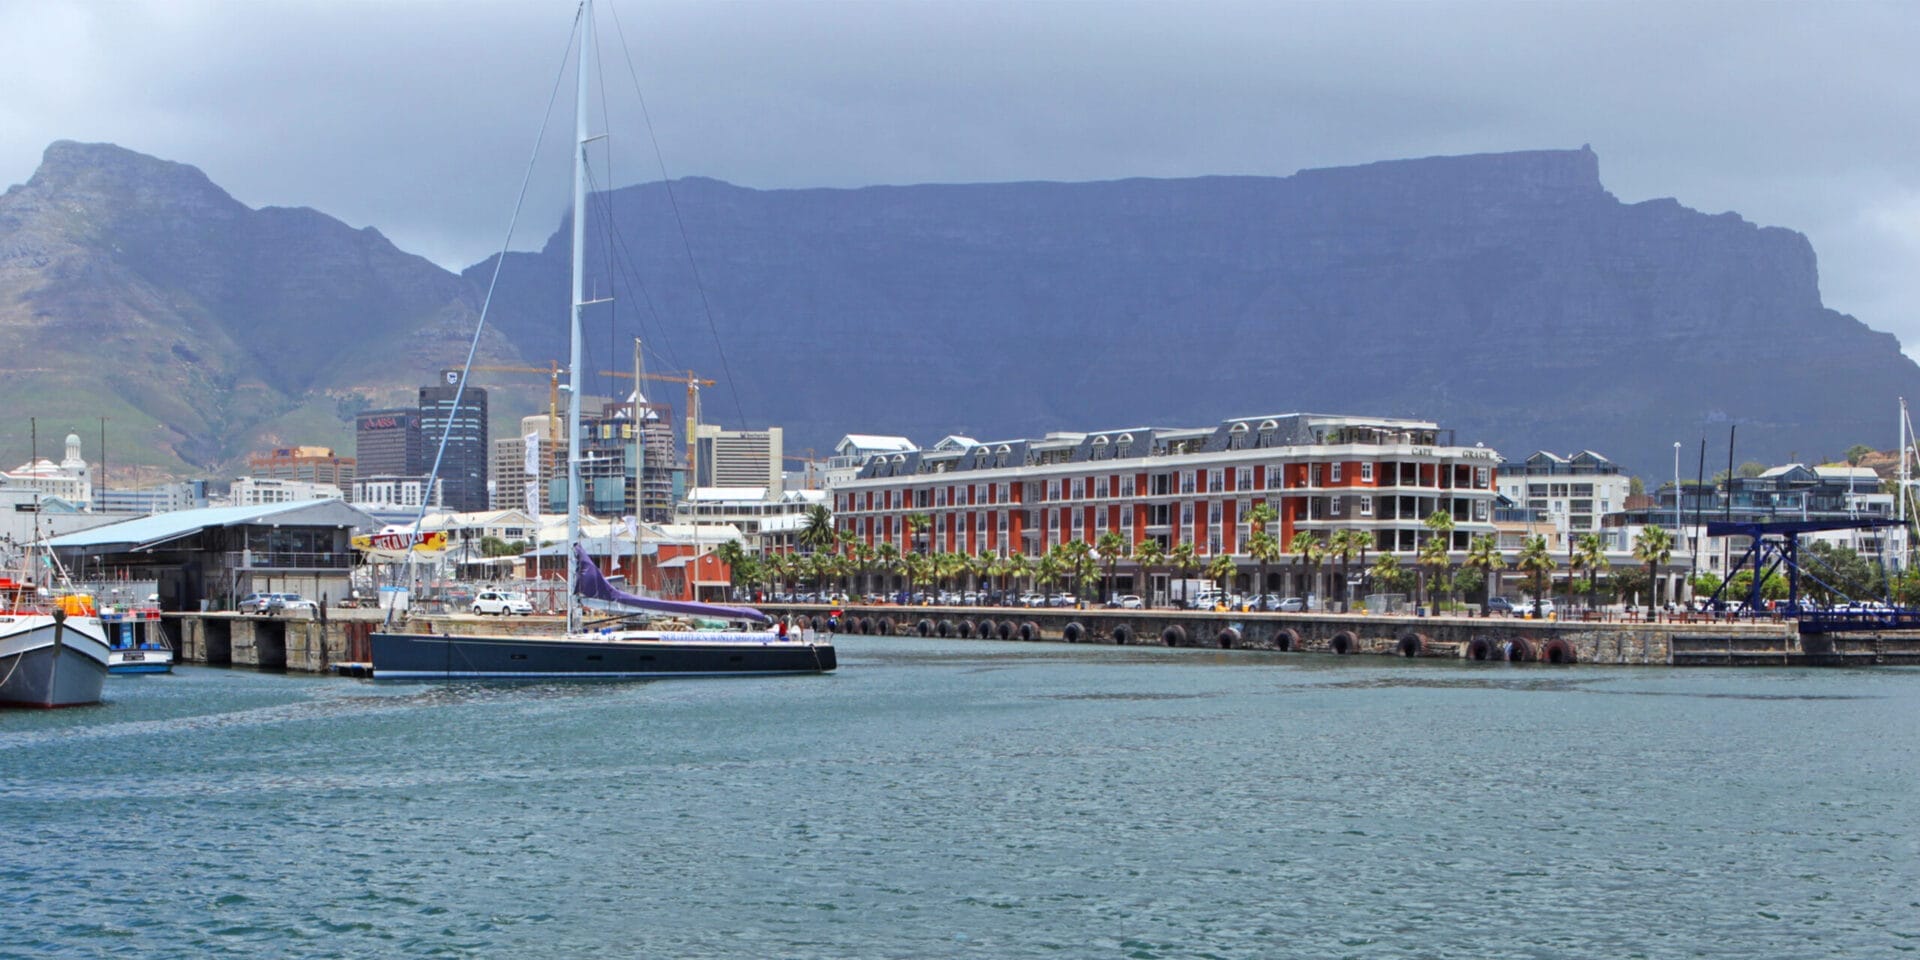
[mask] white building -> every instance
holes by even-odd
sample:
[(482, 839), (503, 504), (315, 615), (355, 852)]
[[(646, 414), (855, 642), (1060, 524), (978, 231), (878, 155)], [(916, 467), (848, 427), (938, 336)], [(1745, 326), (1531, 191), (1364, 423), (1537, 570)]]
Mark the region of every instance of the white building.
[(696, 427), (694, 462), (695, 471), (694, 486), (725, 487), (765, 486), (777, 494), (784, 486), (784, 452), (782, 427), (770, 427), (765, 431), (742, 430), (726, 430), (714, 425), (701, 424)]
[(232, 506), (255, 506), (318, 500), (344, 500), (343, 491), (335, 484), (316, 482), (259, 477), (243, 477), (235, 480), (231, 486), (230, 497)]
[(93, 500), (93, 486), (90, 468), (81, 455), (81, 441), (78, 435), (70, 433), (65, 439), (65, 455), (59, 463), (43, 458), (38, 458), (2, 475), (14, 485), (38, 491), (44, 495), (58, 498), (83, 510), (90, 510)]
[(838, 485), (855, 478), (868, 457), (876, 455), (904, 454), (919, 449), (912, 441), (905, 437), (861, 434), (848, 434), (835, 444), (832, 457), (826, 461), (825, 486), (829, 491)]
[(720, 526), (738, 530), (750, 549), (762, 551), (788, 551), (796, 545), (798, 533), (804, 526), (806, 512), (813, 506), (829, 504), (829, 492), (821, 490), (791, 490), (776, 492), (764, 487), (728, 488), (727, 487), (696, 488), (689, 499), (676, 505), (675, 522), (680, 525)]

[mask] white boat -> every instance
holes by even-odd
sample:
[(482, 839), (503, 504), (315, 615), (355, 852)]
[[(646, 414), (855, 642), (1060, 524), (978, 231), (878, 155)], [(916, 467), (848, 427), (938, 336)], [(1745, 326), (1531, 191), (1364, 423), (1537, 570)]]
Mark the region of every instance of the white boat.
[[(479, 636), (435, 634), (429, 629), (381, 630), (370, 635), (372, 675), (375, 680), (562, 679), (626, 679), (826, 673), (837, 668), (832, 642), (805, 632), (794, 634), (775, 629), (769, 616), (752, 608), (642, 597), (615, 588), (603, 577), (581, 547), (580, 389), (568, 389), (568, 584), (565, 628), (550, 635)], [(579, 385), (582, 349), (583, 264), (586, 216), (586, 150), (593, 141), (586, 129), (593, 36), (592, 2), (581, 3), (574, 157), (569, 385)], [(605, 607), (675, 617), (674, 627), (626, 624), (616, 615), (599, 630), (582, 629), (583, 597)], [(729, 623), (720, 629), (689, 628), (694, 624)]]
[(0, 592), (5, 594), (4, 609), (0, 609), (0, 706), (51, 708), (99, 703), (109, 666), (109, 652), (102, 627), (90, 604), (83, 597), (42, 598), (33, 586), (0, 577)]
[(114, 675), (135, 674), (170, 673), (175, 661), (175, 652), (164, 630), (157, 607), (133, 607), (124, 610), (104, 609), (98, 615), (109, 647), (109, 672)]

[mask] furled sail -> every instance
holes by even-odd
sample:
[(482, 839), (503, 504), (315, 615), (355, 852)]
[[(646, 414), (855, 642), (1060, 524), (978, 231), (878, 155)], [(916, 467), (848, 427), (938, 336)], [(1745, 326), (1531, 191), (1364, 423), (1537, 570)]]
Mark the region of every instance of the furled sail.
[(579, 566), (574, 591), (578, 596), (655, 612), (765, 623), (772, 621), (768, 615), (752, 607), (738, 607), (696, 602), (663, 600), (641, 597), (619, 590), (605, 578), (580, 544), (576, 543), (572, 548)]

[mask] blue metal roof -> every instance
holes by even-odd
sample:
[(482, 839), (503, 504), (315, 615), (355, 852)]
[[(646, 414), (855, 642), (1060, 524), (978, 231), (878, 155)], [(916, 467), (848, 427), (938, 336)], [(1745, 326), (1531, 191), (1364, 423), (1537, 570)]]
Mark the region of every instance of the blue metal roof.
[[(171, 540), (209, 528), (275, 522), (357, 527), (374, 525), (375, 520), (340, 500), (311, 500), (256, 506), (202, 508), (158, 514), (93, 528), (49, 539), (46, 543), (53, 548), (83, 548), (113, 545), (143, 546)], [(316, 516), (305, 518), (296, 515), (304, 511), (314, 512)]]

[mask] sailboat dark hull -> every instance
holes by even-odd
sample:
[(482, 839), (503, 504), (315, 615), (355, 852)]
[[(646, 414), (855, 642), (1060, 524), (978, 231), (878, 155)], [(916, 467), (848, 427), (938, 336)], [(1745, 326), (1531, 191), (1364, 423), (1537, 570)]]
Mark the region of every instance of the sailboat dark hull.
[(699, 633), (689, 633), (669, 639), (621, 640), (589, 637), (543, 638), (507, 636), (450, 636), (375, 632), (371, 637), (373, 677), (377, 680), (466, 680), (499, 679), (554, 680), (637, 679), (826, 673), (838, 667), (834, 647), (829, 643), (756, 639), (766, 634), (739, 634), (744, 639), (698, 639)]

